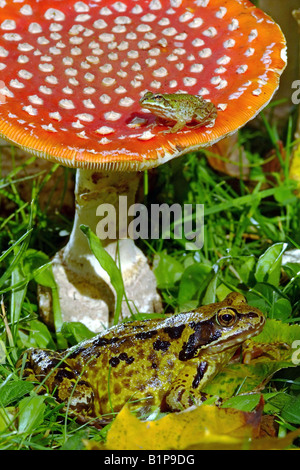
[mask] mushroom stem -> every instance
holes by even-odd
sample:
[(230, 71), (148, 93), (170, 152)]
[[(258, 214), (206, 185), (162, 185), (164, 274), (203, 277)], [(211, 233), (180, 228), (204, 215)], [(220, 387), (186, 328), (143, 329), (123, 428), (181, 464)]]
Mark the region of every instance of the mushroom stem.
[[(108, 235), (106, 239), (101, 239), (104, 247), (119, 238), (119, 222), (120, 218), (119, 209), (119, 197), (125, 195), (128, 207), (135, 203), (135, 197), (139, 181), (139, 174), (135, 172), (128, 173), (115, 171), (116, 172), (97, 172), (89, 170), (78, 169), (76, 173), (75, 198), (76, 210), (73, 228), (71, 233), (69, 242), (65, 248), (65, 253), (64, 257), (70, 259), (76, 254), (74, 262), (78, 263), (78, 257), (85, 256), (90, 252), (89, 245), (86, 237), (80, 229), (80, 224), (88, 225), (95, 234), (97, 231), (97, 226), (100, 220), (99, 213), (102, 205), (104, 213), (105, 208), (112, 213), (115, 211), (115, 218), (116, 224), (114, 237), (111, 233), (112, 239)], [(123, 225), (127, 223), (126, 214), (121, 214)], [(127, 233), (122, 232), (122, 238), (127, 238)], [(113, 224), (113, 219), (110, 224)]]
[[(101, 219), (100, 215), (105, 216), (105, 212), (110, 215), (108, 236), (102, 242), (104, 247), (120, 267), (127, 297), (134, 312), (139, 311), (148, 313), (160, 310), (161, 306), (154, 275), (150, 269), (146, 257), (127, 235), (127, 214), (123, 207), (119, 208), (119, 196), (125, 196), (127, 208), (134, 204), (135, 196), (139, 181), (139, 174), (134, 172), (129, 173), (121, 172), (99, 172), (77, 169), (75, 192), (76, 211), (73, 227), (68, 244), (53, 258), (53, 270), (59, 290), (60, 301), (64, 321), (76, 321), (76, 313), (80, 310), (83, 323), (95, 332), (113, 322), (115, 299), (115, 294), (108, 275), (102, 268), (99, 263), (91, 252), (87, 238), (80, 229), (81, 224), (89, 226), (93, 232), (98, 234), (97, 227)], [(121, 315), (126, 316), (129, 312), (128, 306), (124, 300)], [(47, 317), (45, 310), (45, 300), (40, 293), (40, 305), (43, 305), (42, 314)]]

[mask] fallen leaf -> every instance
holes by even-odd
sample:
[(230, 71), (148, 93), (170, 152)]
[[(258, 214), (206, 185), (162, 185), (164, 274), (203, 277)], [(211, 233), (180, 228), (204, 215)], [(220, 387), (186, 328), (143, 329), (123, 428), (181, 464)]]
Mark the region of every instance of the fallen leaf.
[(254, 412), (244, 412), (229, 408), (225, 409), (210, 405), (204, 405), (177, 413), (170, 413), (155, 421), (141, 421), (133, 414), (129, 410), (127, 406), (122, 409), (112, 424), (107, 434), (107, 439), (105, 444), (85, 440), (85, 447), (90, 450), (186, 450), (229, 449), (233, 450), (244, 449), (283, 449), (289, 446), (300, 433), (300, 429), (281, 439), (269, 437), (259, 438), (263, 401), (262, 399)]
[(243, 147), (238, 144), (238, 133), (236, 132), (230, 136), (226, 137), (215, 144), (205, 151), (207, 159), (212, 168), (233, 177), (240, 178), (247, 180), (250, 172), (249, 161)]
[(181, 450), (196, 446), (203, 448), (242, 448), (249, 440), (258, 434), (261, 416), (261, 407), (255, 412), (247, 413), (232, 409), (224, 409), (209, 405), (203, 405), (196, 408), (191, 408), (182, 412), (168, 414), (156, 421), (141, 421), (124, 406), (112, 424), (107, 434), (107, 441), (103, 449), (112, 450), (161, 450), (172, 449)]

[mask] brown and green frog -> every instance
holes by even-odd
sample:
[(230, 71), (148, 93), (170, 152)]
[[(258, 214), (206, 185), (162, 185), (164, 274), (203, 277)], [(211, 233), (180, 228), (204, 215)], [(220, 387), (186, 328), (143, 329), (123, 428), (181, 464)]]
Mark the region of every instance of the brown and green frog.
[(163, 318), (123, 323), (62, 352), (30, 348), (19, 361), (19, 366), (24, 366), (23, 375), (29, 380), (40, 382), (59, 402), (68, 404), (68, 411), (85, 422), (88, 418), (100, 418), (104, 415), (119, 411), (128, 401), (133, 409), (141, 408), (144, 413), (157, 406), (163, 411), (179, 411), (193, 405), (199, 405), (208, 397), (201, 391), (229, 361), (235, 352), (243, 342), (261, 331), (265, 323), (264, 315), (256, 308), (249, 306), (242, 294), (230, 293), (223, 301), (204, 306), (190, 312), (168, 315)]
[(175, 122), (175, 125), (170, 129), (163, 132), (166, 133), (174, 133), (181, 130), (189, 123), (197, 123), (192, 125), (192, 129), (199, 127), (210, 125), (213, 125), (217, 116), (217, 109), (213, 103), (207, 100), (205, 100), (199, 95), (194, 95), (183, 93), (166, 94), (160, 93), (153, 93), (149, 91), (140, 99), (141, 107), (150, 111), (154, 114), (168, 121)]

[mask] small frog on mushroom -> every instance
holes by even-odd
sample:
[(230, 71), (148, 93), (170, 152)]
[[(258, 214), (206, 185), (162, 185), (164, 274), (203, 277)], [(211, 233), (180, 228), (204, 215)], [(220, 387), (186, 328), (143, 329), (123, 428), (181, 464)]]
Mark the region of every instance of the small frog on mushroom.
[[(268, 103), (278, 86), (280, 76), (285, 66), (285, 40), (277, 24), (247, 0), (187, 0), (106, 2), (94, 1), (23, 0), (16, 2), (0, 2), (0, 66), (2, 86), (0, 92), (0, 123), (0, 136), (34, 155), (77, 169), (75, 196), (76, 208), (74, 226), (67, 246), (54, 257), (53, 268), (59, 289), (64, 320), (83, 321), (94, 331), (99, 331), (114, 314), (114, 292), (107, 275), (93, 256), (86, 238), (79, 228), (81, 224), (89, 225), (95, 233), (98, 221), (97, 208), (106, 203), (114, 205), (118, 213), (118, 195), (128, 197), (128, 206), (134, 202), (141, 171), (156, 167), (191, 150), (207, 146), (234, 132), (255, 116)], [(117, 240), (107, 239), (102, 242), (115, 260), (118, 246), (120, 250), (121, 269), (128, 299), (143, 313), (160, 309), (160, 302), (153, 274), (143, 253), (125, 233)], [(156, 95), (168, 101), (168, 107), (154, 109), (164, 119), (156, 120), (153, 104)]]

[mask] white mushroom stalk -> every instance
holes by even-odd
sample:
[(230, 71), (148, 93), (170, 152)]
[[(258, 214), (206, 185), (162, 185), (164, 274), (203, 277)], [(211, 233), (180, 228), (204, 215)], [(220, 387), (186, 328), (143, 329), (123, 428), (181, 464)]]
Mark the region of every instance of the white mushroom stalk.
[[(121, 172), (97, 172), (89, 170), (77, 170), (76, 176), (75, 197), (76, 209), (74, 223), (68, 244), (61, 251), (57, 253), (52, 262), (54, 275), (59, 288), (60, 301), (65, 321), (78, 321), (78, 310), (81, 311), (81, 321), (93, 331), (100, 331), (107, 323), (112, 324), (114, 316), (115, 294), (108, 275), (91, 252), (88, 240), (80, 228), (81, 224), (89, 226), (94, 233), (98, 234), (102, 244), (121, 270), (125, 288), (126, 296), (123, 301), (123, 316), (131, 313), (159, 311), (161, 307), (160, 298), (156, 290), (156, 283), (154, 275), (150, 268), (146, 257), (142, 252), (128, 236), (128, 223), (127, 212), (120, 212), (119, 201), (122, 197), (129, 209), (135, 202), (135, 196), (140, 178), (136, 172), (127, 173)], [(45, 316), (50, 316), (47, 310), (51, 304), (47, 303), (48, 291), (40, 288), (40, 303), (43, 307)], [(103, 222), (100, 232), (98, 225)], [(85, 316), (82, 310), (84, 305)], [(126, 208), (121, 206), (121, 211)]]

